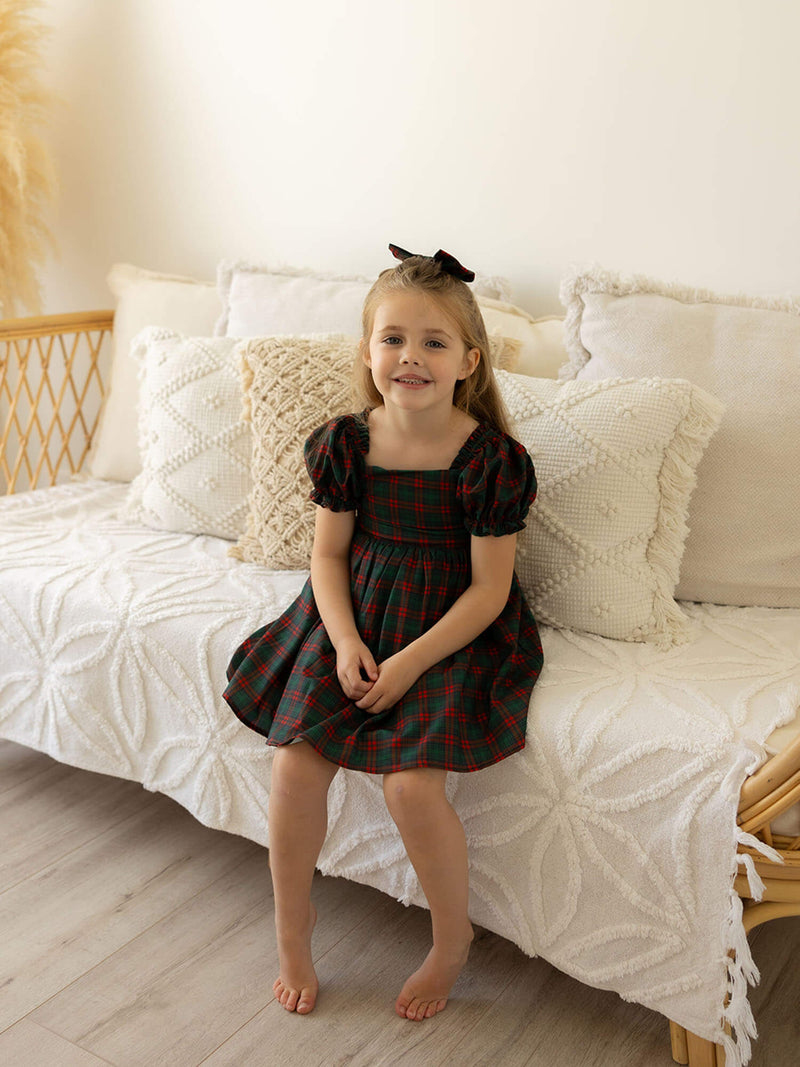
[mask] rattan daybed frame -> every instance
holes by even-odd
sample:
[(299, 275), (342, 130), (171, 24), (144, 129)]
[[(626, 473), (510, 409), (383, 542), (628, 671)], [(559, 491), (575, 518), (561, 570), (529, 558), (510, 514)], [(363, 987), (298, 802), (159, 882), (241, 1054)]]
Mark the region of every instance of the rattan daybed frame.
[[(105, 391), (104, 378), (108, 371), (107, 345), (113, 326), (113, 311), (98, 311), (0, 321), (0, 493), (51, 486), (81, 472), (87, 459)], [(751, 900), (748, 879), (744, 874), (736, 876), (735, 887), (744, 903), (743, 923), (747, 933), (760, 924), (781, 917), (800, 914), (800, 836), (792, 838), (772, 833), (771, 822), (800, 800), (800, 734), (779, 753), (768, 760), (743, 784), (738, 820), (742, 829), (775, 849), (784, 860), (781, 866), (742, 845), (739, 851), (750, 856), (765, 886), (762, 902)], [(725, 1060), (722, 1048), (670, 1022), (673, 1060), (691, 1067), (723, 1067)]]

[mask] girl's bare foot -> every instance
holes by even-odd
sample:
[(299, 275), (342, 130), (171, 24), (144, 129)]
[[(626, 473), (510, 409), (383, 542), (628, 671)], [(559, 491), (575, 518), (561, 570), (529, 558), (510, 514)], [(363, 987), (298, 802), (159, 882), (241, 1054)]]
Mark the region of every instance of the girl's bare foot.
[(407, 980), (396, 1001), (395, 1010), (399, 1016), (416, 1021), (432, 1017), (446, 1007), (448, 996), (467, 959), (473, 936), (471, 925), (467, 937), (453, 946), (441, 947), (433, 946), (421, 967)]
[(273, 985), (273, 993), (281, 1005), (288, 1011), (295, 1011), (299, 1014), (309, 1014), (314, 1008), (318, 992), (318, 982), (311, 955), (311, 937), (316, 920), (316, 911), (311, 903), (307, 929), (278, 935), (278, 946), (280, 973)]

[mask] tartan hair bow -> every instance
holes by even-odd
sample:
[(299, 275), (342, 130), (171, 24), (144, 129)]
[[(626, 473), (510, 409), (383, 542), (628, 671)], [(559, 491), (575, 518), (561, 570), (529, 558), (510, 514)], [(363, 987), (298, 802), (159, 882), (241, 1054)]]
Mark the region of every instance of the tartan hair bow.
[[(445, 272), (464, 282), (472, 282), (475, 277), (475, 273), (465, 267), (454, 257), (445, 251), (440, 249), (431, 257), (424, 256), (420, 257), (432, 259), (439, 264), (441, 269)], [(388, 247), (395, 258), (401, 261), (416, 255), (390, 243)]]

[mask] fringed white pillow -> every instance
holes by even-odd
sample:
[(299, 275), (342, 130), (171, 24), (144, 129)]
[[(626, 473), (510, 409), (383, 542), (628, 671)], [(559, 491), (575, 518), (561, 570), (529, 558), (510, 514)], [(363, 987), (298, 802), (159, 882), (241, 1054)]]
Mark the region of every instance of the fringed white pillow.
[(160, 530), (217, 536), (234, 541), (244, 529), (250, 485), (251, 429), (242, 419), (241, 381), (235, 338), (188, 338), (174, 331), (150, 327), (139, 333), (132, 342), (131, 356), (140, 366), (139, 440), (143, 469), (131, 484), (122, 513), (123, 517)]
[(572, 271), (562, 282), (561, 299), (567, 309), (566, 338), (571, 362), (562, 369), (562, 376), (588, 382), (610, 377), (653, 376), (685, 378), (714, 394), (726, 405), (725, 417), (699, 466), (688, 519), (690, 529), (676, 593), (679, 599), (772, 607), (800, 607), (800, 311), (800, 300), (772, 300), (742, 296), (725, 296), (637, 276), (626, 277), (597, 267)]
[(687, 528), (686, 513), (698, 462), (721, 417), (724, 407), (713, 397), (684, 380), (638, 379), (561, 383), (499, 371), (499, 388), (513, 421), (512, 432), (528, 448), (537, 472), (538, 496), (518, 541), (517, 574), (534, 613), (542, 623), (630, 641), (649, 641), (664, 649), (689, 637), (689, 622), (673, 597)]

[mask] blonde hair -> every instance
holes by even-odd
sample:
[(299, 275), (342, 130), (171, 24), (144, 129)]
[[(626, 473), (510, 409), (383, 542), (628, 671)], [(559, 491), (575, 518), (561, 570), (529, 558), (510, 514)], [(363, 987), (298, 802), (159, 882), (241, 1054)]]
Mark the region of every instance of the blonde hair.
[(391, 294), (414, 291), (430, 296), (453, 321), (467, 350), (477, 349), (481, 355), (472, 374), (456, 383), (453, 400), (455, 406), (479, 422), (508, 433), (508, 418), (497, 386), (489, 356), (489, 345), (484, 322), (479, 308), (467, 284), (441, 269), (440, 264), (429, 257), (411, 256), (395, 267), (383, 271), (367, 294), (362, 313), (362, 332), (356, 369), (356, 386), (360, 400), (370, 409), (383, 405), (383, 399), (376, 387), (369, 368), (362, 359), (367, 352), (378, 306)]

